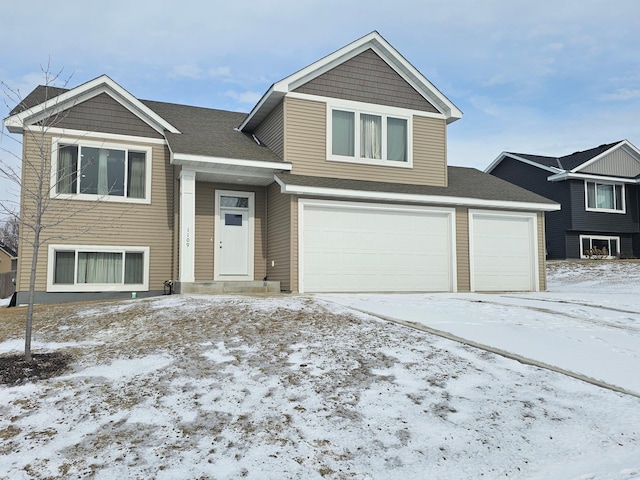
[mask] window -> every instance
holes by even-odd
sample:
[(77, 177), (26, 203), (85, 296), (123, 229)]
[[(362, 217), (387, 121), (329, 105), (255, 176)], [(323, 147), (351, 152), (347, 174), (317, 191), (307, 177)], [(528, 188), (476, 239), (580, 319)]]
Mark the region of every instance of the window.
[(52, 195), (65, 198), (94, 199), (98, 198), (113, 201), (141, 203), (149, 203), (150, 167), (151, 147), (133, 148), (96, 142), (80, 143), (55, 138), (53, 145), (52, 166), (52, 180), (53, 184)]
[(620, 237), (590, 236), (584, 236), (580, 235), (581, 253), (581, 258), (613, 258), (619, 256), (620, 252), (619, 251)]
[(111, 291), (148, 290), (148, 270), (147, 266), (149, 247), (119, 247), (61, 246), (51, 245), (49, 249), (49, 280), (48, 291)]
[(585, 181), (586, 200), (587, 210), (603, 211), (608, 212), (625, 213), (624, 190), (624, 184), (602, 183)]
[(386, 113), (378, 113), (361, 111), (356, 109), (346, 109), (329, 107), (328, 114), (329, 122), (327, 148), (329, 153), (328, 158), (332, 160), (404, 167), (411, 167), (410, 140), (410, 117)]

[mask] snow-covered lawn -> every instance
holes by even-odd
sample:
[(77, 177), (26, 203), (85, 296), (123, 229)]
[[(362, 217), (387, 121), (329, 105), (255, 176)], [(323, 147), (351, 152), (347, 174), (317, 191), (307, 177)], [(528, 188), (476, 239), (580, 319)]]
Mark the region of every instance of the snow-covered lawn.
[[(64, 376), (20, 386), (0, 386), (0, 478), (193, 479), (201, 478), (302, 479), (468, 479), (487, 478), (613, 480), (640, 479), (640, 399), (371, 316), (335, 303), (337, 296), (287, 296), (267, 298), (199, 296), (175, 296), (150, 299), (39, 308), (35, 324), (35, 345), (40, 352), (61, 349), (74, 355), (73, 369)], [(549, 293), (501, 295), (368, 296), (366, 306), (391, 305), (394, 318), (417, 314), (415, 320), (439, 330), (451, 330), (447, 325), (464, 324), (456, 334), (489, 334), (482, 338), (469, 338), (494, 347), (490, 339), (504, 336), (509, 346), (536, 346), (522, 355), (540, 354), (544, 363), (573, 357), (570, 348), (606, 345), (596, 353), (620, 350), (630, 363), (583, 373), (572, 364), (560, 366), (636, 391), (639, 373), (640, 263), (620, 262), (566, 263), (550, 264)], [(0, 310), (0, 354), (21, 350), (23, 309)], [(602, 363), (593, 358), (586, 365)], [(606, 362), (618, 356), (604, 355)]]

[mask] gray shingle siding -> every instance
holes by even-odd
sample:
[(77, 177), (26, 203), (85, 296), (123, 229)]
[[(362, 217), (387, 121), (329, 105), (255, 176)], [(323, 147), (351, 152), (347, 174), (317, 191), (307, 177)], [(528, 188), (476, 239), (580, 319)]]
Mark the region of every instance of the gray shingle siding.
[(437, 109), (421, 95), (371, 49), (369, 49), (297, 88), (295, 92), (361, 102), (418, 110), (434, 113), (438, 113)]
[(161, 134), (152, 128), (107, 94), (103, 93), (84, 102), (75, 105), (59, 115), (51, 118), (56, 122), (52, 126), (60, 128), (109, 133), (154, 138), (164, 138)]

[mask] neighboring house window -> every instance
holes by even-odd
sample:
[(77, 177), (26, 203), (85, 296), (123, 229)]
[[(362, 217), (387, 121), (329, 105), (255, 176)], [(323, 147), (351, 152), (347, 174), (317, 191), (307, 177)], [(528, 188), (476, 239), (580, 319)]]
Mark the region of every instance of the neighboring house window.
[(390, 113), (380, 113), (343, 108), (329, 107), (328, 114), (329, 122), (327, 148), (329, 153), (328, 157), (332, 160), (405, 167), (410, 167), (412, 163), (411, 154), (410, 116), (397, 115)]
[(54, 140), (52, 161), (54, 189), (51, 194), (63, 198), (102, 199), (113, 201), (141, 203), (148, 203), (150, 198), (150, 170), (151, 148), (130, 148), (126, 146), (102, 143), (87, 143), (67, 142), (61, 139)]
[(587, 210), (602, 211), (621, 213), (625, 213), (624, 190), (624, 184), (604, 183), (585, 181), (586, 198)]
[(148, 290), (148, 263), (149, 247), (121, 247), (51, 245), (49, 249), (49, 274), (48, 291), (115, 291)]
[(581, 258), (614, 258), (619, 256), (620, 237), (594, 236), (586, 236), (580, 235), (581, 253)]

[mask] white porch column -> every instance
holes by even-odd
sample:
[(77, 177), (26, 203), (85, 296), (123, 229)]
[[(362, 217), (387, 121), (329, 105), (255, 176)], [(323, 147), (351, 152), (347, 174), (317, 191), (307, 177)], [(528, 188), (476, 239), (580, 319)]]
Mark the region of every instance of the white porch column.
[(195, 235), (195, 171), (182, 168), (180, 175), (180, 228), (179, 251), (179, 282), (195, 282), (195, 247), (194, 243)]

